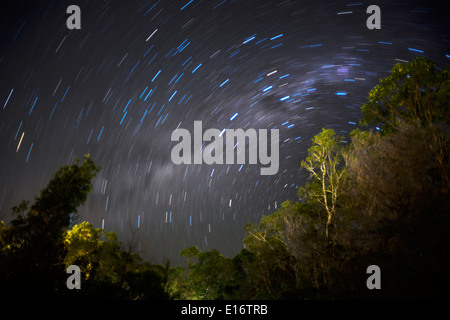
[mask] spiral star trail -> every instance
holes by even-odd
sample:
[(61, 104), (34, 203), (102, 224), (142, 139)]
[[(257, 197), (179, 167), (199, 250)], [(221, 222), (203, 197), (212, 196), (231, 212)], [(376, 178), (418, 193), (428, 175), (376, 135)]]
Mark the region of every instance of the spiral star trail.
[[(450, 57), (449, 25), (444, 1), (376, 1), (372, 2), (320, 1), (145, 0), (141, 1), (9, 1), (1, 10), (0, 77), (0, 220), (11, 220), (11, 208), (23, 199), (32, 201), (58, 168), (88, 154), (102, 169), (93, 182), (94, 187), (84, 206), (79, 208), (77, 221), (89, 221), (96, 227), (116, 232), (123, 243), (134, 243), (135, 250), (148, 260), (178, 262), (180, 249), (195, 245), (202, 250), (216, 249), (228, 256), (236, 255), (243, 246), (244, 225), (249, 222), (257, 223), (263, 215), (272, 214), (286, 199), (295, 200), (298, 187), (304, 184), (308, 176), (300, 167), (301, 160), (306, 156), (311, 138), (323, 128), (331, 128), (344, 136), (357, 127), (361, 107), (371, 89), (396, 63), (410, 61), (419, 56), (430, 58), (440, 66), (448, 65)], [(171, 133), (179, 127), (193, 132), (194, 121), (202, 121), (203, 128), (232, 129), (280, 129), (280, 166), (277, 175), (260, 176), (260, 165), (248, 164), (174, 164), (171, 159)], [(81, 29), (69, 30), (66, 25), (68, 5), (79, 5), (81, 12)], [(369, 30), (366, 25), (368, 6), (374, 4), (381, 8), (381, 29)]]

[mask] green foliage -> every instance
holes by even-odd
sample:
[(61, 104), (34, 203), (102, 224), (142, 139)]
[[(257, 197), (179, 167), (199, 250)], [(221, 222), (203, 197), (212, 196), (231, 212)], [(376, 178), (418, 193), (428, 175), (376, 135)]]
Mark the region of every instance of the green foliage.
[(391, 133), (397, 131), (400, 121), (412, 122), (417, 121), (422, 125), (444, 123), (448, 123), (450, 116), (450, 81), (449, 77), (450, 73), (450, 66), (438, 71), (435, 63), (428, 59), (422, 57), (418, 57), (409, 63), (398, 63), (392, 69), (389, 76), (380, 80), (379, 84), (371, 90), (368, 96), (367, 101), (361, 108), (363, 116), (360, 124), (367, 125), (377, 124), (381, 128), (383, 133)]
[(180, 255), (187, 257), (187, 262), (189, 271), (188, 276), (188, 281), (194, 297), (210, 300), (220, 299), (224, 299), (224, 291), (228, 284), (229, 279), (232, 278), (233, 269), (231, 259), (225, 257), (216, 250), (214, 250), (207, 252), (201, 252), (196, 246), (181, 250)]
[(67, 231), (65, 238), (65, 244), (67, 249), (67, 253), (64, 260), (66, 267), (73, 265), (79, 266), (83, 275), (87, 279), (93, 277), (105, 279), (115, 282), (119, 281), (120, 277), (114, 274), (117, 266), (122, 264), (121, 243), (117, 241), (117, 235), (112, 232), (106, 233), (100, 228), (94, 229), (92, 224), (85, 221), (80, 224), (74, 226), (71, 230)]
[(334, 130), (330, 129), (324, 129), (312, 139), (313, 145), (308, 151), (308, 155), (306, 159), (301, 162), (302, 167), (306, 169), (314, 180), (313, 184), (309, 185), (305, 188), (300, 189), (300, 193), (304, 194), (315, 202), (319, 204), (325, 209), (327, 217), (325, 228), (325, 234), (329, 241), (333, 241), (330, 231), (334, 219), (336, 214), (336, 209), (338, 202), (338, 198), (345, 176), (345, 168), (341, 169), (343, 163), (344, 147), (340, 144), (341, 138), (335, 134)]
[(90, 223), (83, 222), (75, 226), (66, 234), (65, 241), (67, 252), (65, 259), (66, 267), (73, 264), (79, 266), (82, 274), (83, 290), (72, 292), (74, 297), (81, 298), (122, 299), (137, 300), (160, 299), (168, 299), (170, 295), (166, 293), (169, 266), (145, 264), (138, 255), (122, 249), (122, 245), (117, 239), (117, 235), (113, 232), (106, 233), (100, 228), (94, 229)]

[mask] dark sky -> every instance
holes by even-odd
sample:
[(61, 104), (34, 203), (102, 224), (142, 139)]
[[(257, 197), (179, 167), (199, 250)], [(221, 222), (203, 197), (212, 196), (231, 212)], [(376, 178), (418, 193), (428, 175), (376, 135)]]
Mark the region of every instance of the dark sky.
[[(243, 227), (247, 222), (258, 222), (263, 215), (270, 214), (287, 199), (295, 200), (298, 187), (303, 185), (307, 176), (300, 166), (312, 138), (323, 126), (345, 135), (355, 128), (368, 92), (396, 63), (410, 61), (419, 56), (429, 57), (443, 67), (450, 63), (450, 40), (446, 1), (316, 1), (144, 0), (140, 1), (19, 1), (2, 1), (0, 28), (0, 219), (9, 221), (12, 207), (22, 199), (33, 200), (58, 168), (88, 153), (102, 169), (84, 206), (80, 208), (78, 221), (86, 220), (108, 231), (116, 231), (124, 244), (134, 239), (136, 250), (149, 260), (161, 263), (166, 257), (177, 263), (179, 250), (194, 245), (203, 250), (217, 249), (230, 258), (240, 251), (245, 233)], [(203, 128), (280, 129), (280, 167), (277, 175), (261, 176), (259, 164), (189, 165), (174, 165), (171, 160), (171, 134), (177, 127), (192, 130), (195, 119), (203, 122)], [(81, 8), (81, 30), (68, 30), (66, 8), (73, 3)], [(366, 8), (373, 3), (381, 8), (381, 30), (368, 30)]]

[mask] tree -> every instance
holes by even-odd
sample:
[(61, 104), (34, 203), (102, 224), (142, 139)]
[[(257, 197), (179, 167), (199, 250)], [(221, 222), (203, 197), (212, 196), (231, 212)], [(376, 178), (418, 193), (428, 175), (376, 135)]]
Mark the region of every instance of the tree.
[(165, 300), (170, 298), (165, 286), (169, 270), (168, 265), (165, 266), (157, 264), (152, 264), (144, 262), (137, 264), (125, 274), (126, 288), (127, 294), (124, 298), (130, 300)]
[(40, 193), (33, 205), (29, 206), (29, 202), (25, 201), (13, 208), (13, 213), (17, 216), (12, 221), (10, 226), (3, 227), (1, 231), (0, 254), (0, 274), (2, 285), (2, 291), (14, 295), (14, 292), (23, 296), (29, 296), (40, 295), (38, 297), (53, 296), (60, 287), (65, 285), (65, 277), (63, 260), (65, 255), (64, 235), (70, 224), (70, 215), (77, 212), (77, 207), (83, 204), (92, 188), (92, 181), (99, 169), (87, 155), (81, 165), (77, 159), (72, 165), (65, 165), (55, 173), (49, 183)]
[(270, 215), (262, 218), (259, 225), (248, 224), (245, 226), (248, 236), (243, 240), (246, 250), (252, 255), (247, 255), (243, 265), (247, 271), (248, 282), (256, 289), (255, 294), (251, 299), (279, 299), (283, 297), (285, 293), (295, 290), (297, 283), (297, 272), (295, 259), (289, 251), (283, 239), (283, 233), (281, 225), (276, 226), (271, 223), (278, 224), (277, 218)]
[(262, 292), (269, 293), (264, 298), (277, 299), (283, 297), (323, 298), (330, 297), (331, 289), (337, 286), (338, 280), (335, 276), (336, 271), (341, 268), (341, 255), (342, 247), (339, 242), (337, 223), (341, 222), (341, 230), (345, 230), (347, 221), (342, 217), (336, 217), (340, 206), (340, 198), (346, 185), (346, 170), (344, 164), (345, 150), (341, 142), (341, 137), (337, 136), (333, 130), (324, 129), (312, 139), (313, 144), (308, 151), (308, 156), (301, 164), (310, 174), (313, 181), (298, 189), (299, 201), (294, 203), (287, 201), (273, 214), (263, 217), (258, 225), (249, 224), (245, 226), (248, 236), (244, 241), (245, 246), (254, 256), (256, 262), (252, 267), (258, 270), (253, 277)]
[(117, 274), (118, 265), (122, 265), (121, 252), (121, 244), (117, 239), (117, 235), (113, 232), (107, 233), (100, 228), (95, 228), (89, 222), (86, 221), (74, 226), (66, 232), (64, 241), (66, 248), (66, 254), (64, 260), (66, 268), (71, 265), (77, 265), (81, 269), (83, 288), (82, 292), (74, 292), (80, 297), (84, 296), (111, 297), (119, 298), (122, 293), (121, 287), (117, 285), (119, 277)]
[(91, 224), (85, 221), (69, 230), (64, 238), (67, 249), (67, 253), (64, 260), (66, 267), (73, 264), (80, 267), (82, 276), (83, 290), (71, 292), (70, 297), (96, 299), (127, 299), (134, 300), (169, 299), (169, 281), (170, 265), (163, 266), (150, 264), (142, 261), (141, 257), (129, 250), (123, 249), (114, 232), (106, 232), (100, 228), (95, 229)]
[(366, 102), (361, 109), (363, 116), (361, 123), (363, 125), (376, 125), (381, 129), (382, 133), (391, 133), (397, 131), (401, 121), (406, 122), (417, 121), (422, 125), (438, 124), (447, 123), (450, 119), (450, 81), (449, 77), (450, 73), (450, 66), (439, 70), (434, 62), (426, 58), (419, 57), (408, 63), (398, 63), (392, 69), (389, 76), (380, 80), (379, 84), (372, 89), (369, 94)]
[(450, 204), (448, 194), (450, 183), (450, 134), (448, 125), (450, 118), (450, 94), (449, 67), (439, 70), (434, 62), (424, 58), (418, 58), (409, 63), (394, 65), (389, 76), (382, 80), (369, 94), (368, 101), (362, 106), (363, 117), (361, 124), (379, 126), (377, 132), (355, 130), (352, 134), (352, 143), (346, 156), (347, 170), (350, 182), (347, 194), (347, 207), (353, 211), (355, 236), (353, 251), (357, 260), (366, 262), (375, 259), (382, 267), (384, 286), (382, 294), (384, 298), (438, 298), (449, 297), (446, 288), (450, 282), (446, 267), (450, 262), (449, 241), (446, 235), (450, 226)]
[(331, 244), (332, 240), (329, 230), (336, 212), (337, 202), (345, 171), (343, 167), (343, 148), (340, 144), (340, 137), (336, 136), (334, 130), (330, 129), (324, 129), (312, 139), (313, 145), (308, 151), (308, 155), (306, 159), (301, 162), (302, 167), (308, 171), (317, 184), (320, 184), (320, 191), (314, 188), (314, 185), (310, 185), (309, 188), (303, 189), (309, 196), (322, 205), (326, 212), (327, 216), (325, 231), (326, 236)]
[(180, 256), (185, 256), (187, 259), (187, 263), (189, 271), (188, 277), (191, 289), (198, 298), (208, 300), (223, 299), (225, 287), (227, 287), (229, 281), (232, 277), (233, 269), (231, 259), (224, 256), (214, 249), (208, 252), (201, 252), (196, 246), (181, 250)]
[[(450, 169), (450, 135), (442, 131), (442, 126), (416, 126), (402, 122), (395, 133), (382, 135), (369, 132), (355, 132), (347, 168), (352, 183), (349, 193), (352, 209), (357, 213), (355, 223), (358, 227), (361, 257), (363, 250), (367, 256), (377, 257), (379, 263), (384, 263), (383, 273), (387, 284), (383, 290), (385, 297), (408, 296), (416, 298), (438, 296), (443, 292), (435, 286), (430, 283), (450, 283), (450, 279), (444, 266), (448, 265), (450, 253), (449, 249), (450, 243), (446, 234), (450, 225), (448, 187), (448, 173)], [(435, 153), (440, 148), (445, 161), (445, 167), (440, 166)], [(441, 142), (435, 139), (436, 134), (442, 136)]]
[[(103, 233), (101, 228), (94, 229), (92, 224), (84, 220), (81, 224), (75, 225), (69, 230), (68, 230), (64, 240), (67, 250), (67, 252), (64, 260), (66, 266), (77, 265), (81, 268), (82, 273), (88, 278), (94, 270), (95, 266), (98, 264), (101, 253), (100, 251), (104, 243), (100, 238)], [(107, 238), (112, 239), (114, 235), (110, 234)]]

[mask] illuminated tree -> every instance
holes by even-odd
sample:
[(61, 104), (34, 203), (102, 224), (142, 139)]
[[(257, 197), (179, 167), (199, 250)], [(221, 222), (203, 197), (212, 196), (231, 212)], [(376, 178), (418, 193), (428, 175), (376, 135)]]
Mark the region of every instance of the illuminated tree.
[[(345, 172), (343, 165), (343, 148), (340, 144), (341, 140), (332, 129), (323, 129), (321, 133), (313, 137), (313, 146), (309, 148), (307, 158), (301, 162), (302, 167), (310, 173), (310, 177), (314, 179), (313, 185), (309, 185), (305, 188), (300, 189), (300, 191), (307, 194), (307, 196), (321, 204), (325, 210), (327, 215), (325, 230), (326, 236), (330, 242), (332, 241), (329, 228), (332, 224), (335, 215), (339, 192), (341, 191), (342, 182)], [(320, 186), (320, 190), (315, 189), (315, 185)]]

